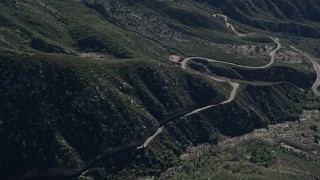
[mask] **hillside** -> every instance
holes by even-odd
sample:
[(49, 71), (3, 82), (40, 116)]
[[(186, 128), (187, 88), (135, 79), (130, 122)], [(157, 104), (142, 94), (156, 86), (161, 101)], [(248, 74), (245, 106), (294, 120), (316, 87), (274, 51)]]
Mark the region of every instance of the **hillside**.
[[(1, 57), (1, 93), (1, 111), (1, 116), (5, 123), (0, 136), (6, 148), (1, 150), (1, 160), (6, 166), (3, 172), (21, 173), (20, 171), (26, 167), (30, 168), (59, 166), (76, 167), (89, 160), (94, 158), (105, 149), (116, 147), (124, 148), (134, 142), (138, 143), (149, 135), (160, 124), (167, 119), (166, 114), (211, 103), (225, 97), (214, 88), (225, 86), (218, 83), (208, 83), (208, 80), (179, 71), (175, 68), (170, 68), (166, 65), (150, 61), (138, 60), (125, 61), (120, 63), (116, 62), (104, 62), (97, 60), (90, 62), (84, 59), (74, 59), (69, 57), (61, 56), (56, 60), (57, 56), (17, 54), (6, 55), (7, 51)], [(34, 159), (35, 154), (42, 154), (38, 159)], [(207, 96), (206, 100), (200, 97)], [(200, 92), (201, 96), (194, 92)], [(20, 162), (18, 167), (16, 162)]]
[(215, 1), (207, 1), (203, 0), (203, 1), (213, 5), (215, 7), (219, 8), (226, 14), (236, 20), (242, 23), (249, 25), (253, 27), (274, 31), (281, 32), (285, 32), (296, 35), (300, 36), (317, 38), (320, 34), (318, 28), (319, 30), (320, 9), (320, 5), (319, 1), (315, 0), (296, 0), (292, 1), (284, 0), (261, 0), (263, 1), (246, 0), (238, 1), (234, 0), (230, 0), (224, 1), (225, 0)]
[[(319, 47), (320, 5), (317, 1), (298, 0), (292, 1), (281, 0), (243, 1), (171, 0), (93, 0), (68, 1), (26, 0), (5, 0), (0, 3), (0, 140), (4, 148), (0, 148), (0, 179), (130, 179), (167, 177), (165, 173), (180, 166), (188, 169), (169, 177), (194, 178), (189, 169), (202, 173), (201, 168), (193, 168), (180, 157), (193, 146), (201, 148), (204, 144), (219, 152), (225, 139), (233, 139), (279, 123), (295, 123), (305, 111), (319, 109), (320, 57)], [(299, 135), (313, 139), (306, 144), (317, 147), (318, 130)], [(247, 144), (241, 145), (240, 154), (260, 152), (261, 146), (250, 149)], [(218, 161), (235, 154), (221, 153)], [(263, 148), (280, 153), (276, 146)], [(207, 153), (203, 156), (206, 160), (214, 157)], [(212, 168), (206, 162), (203, 169)], [(283, 153), (276, 156), (283, 157)]]

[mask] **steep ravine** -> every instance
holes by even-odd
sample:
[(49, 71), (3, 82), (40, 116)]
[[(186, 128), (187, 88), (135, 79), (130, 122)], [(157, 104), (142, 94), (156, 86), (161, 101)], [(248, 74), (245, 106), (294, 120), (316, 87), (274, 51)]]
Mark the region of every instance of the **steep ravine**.
[[(176, 158), (182, 153), (191, 145), (195, 145), (207, 142), (215, 144), (218, 141), (220, 134), (231, 136), (238, 136), (252, 131), (256, 128), (266, 127), (267, 125), (281, 122), (297, 120), (302, 109), (299, 103), (304, 97), (303, 91), (290, 83), (277, 83), (270, 85), (254, 85), (242, 86), (240, 91), (233, 102), (222, 105), (193, 114), (183, 119), (179, 118), (166, 125), (158, 135), (150, 142), (146, 148), (112, 157), (104, 163), (103, 167), (107, 167), (106, 172), (116, 175), (125, 176), (127, 172), (135, 172), (128, 177), (132, 178), (136, 178), (140, 176), (147, 176), (152, 175), (156, 176), (178, 162)], [(123, 162), (110, 167), (108, 164), (111, 162)]]

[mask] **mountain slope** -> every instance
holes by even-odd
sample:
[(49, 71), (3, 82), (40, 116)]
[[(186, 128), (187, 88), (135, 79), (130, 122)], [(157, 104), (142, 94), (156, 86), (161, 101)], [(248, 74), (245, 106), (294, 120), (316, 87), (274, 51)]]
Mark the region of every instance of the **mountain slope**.
[(235, 1), (237, 0), (219, 1), (204, 1), (216, 7), (221, 9), (224, 13), (236, 20), (240, 22), (254, 27), (263, 29), (268, 30), (282, 32), (286, 32), (297, 35), (308, 37), (314, 37), (316, 38), (320, 36), (319, 28), (320, 10), (320, 3), (316, 0), (296, 0), (292, 1), (284, 0), (265, 0), (259, 1), (249, 0)]
[[(182, 72), (165, 64), (142, 60), (138, 60), (119, 62), (105, 62), (97, 60), (92, 62), (82, 59), (77, 59), (63, 56), (57, 57), (38, 55), (19, 54), (4, 52), (1, 56), (1, 119), (1, 140), (6, 148), (1, 149), (1, 174), (20, 174), (20, 171), (57, 166), (75, 167), (80, 166), (85, 162), (96, 157), (100, 154), (113, 147), (125, 147), (134, 142), (141, 143), (161, 123), (166, 120), (166, 114), (210, 103), (225, 98), (215, 88), (220, 87), (219, 82), (214, 85), (208, 82), (208, 80)], [(201, 92), (200, 96), (194, 92)], [(18, 167), (16, 162), (20, 162)], [(158, 69), (159, 65), (163, 68)]]
[[(319, 36), (318, 2), (301, 0), (290, 1), (280, 0), (244, 1), (170, 0), (82, 0), (78, 1), (16, 0), (0, 1), (0, 140), (4, 148), (0, 148), (0, 179), (20, 179), (31, 178), (40, 179), (83, 178), (110, 179), (114, 178), (131, 179), (148, 176), (158, 176), (169, 168), (180, 163), (179, 157), (189, 146), (204, 143), (217, 144), (222, 137), (242, 135), (271, 124), (298, 120), (303, 108), (319, 108), (319, 100), (311, 90), (317, 75), (310, 61), (318, 62)], [(181, 61), (190, 57), (201, 57), (230, 63), (220, 64), (192, 60), (184, 65)], [(263, 69), (247, 69), (242, 66), (229, 66), (231, 63), (255, 67), (264, 67), (270, 60), (271, 52), (275, 53), (275, 62)], [(291, 44), (311, 55), (309, 59), (290, 48)], [(223, 13), (231, 17), (227, 23), (221, 18), (212, 14)], [(240, 37), (230, 28), (231, 24), (244, 36)], [(277, 39), (279, 50), (269, 36)]]

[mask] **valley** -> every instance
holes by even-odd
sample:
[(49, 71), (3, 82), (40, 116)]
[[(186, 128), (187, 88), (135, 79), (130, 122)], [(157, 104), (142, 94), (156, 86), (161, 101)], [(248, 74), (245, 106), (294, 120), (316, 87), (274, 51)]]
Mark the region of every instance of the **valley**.
[[(318, 124), (319, 111), (304, 111), (299, 122), (289, 122), (272, 125), (262, 129), (258, 129), (251, 133), (237, 137), (223, 137), (217, 146), (212, 146), (207, 144), (196, 147), (190, 147), (181, 157), (183, 162), (182, 166), (171, 168), (161, 175), (159, 179), (193, 179), (190, 177), (203, 179), (212, 178), (222, 178), (226, 173), (228, 178), (264, 178), (262, 177), (272, 178), (276, 174), (287, 179), (295, 178), (304, 179), (315, 179), (319, 176), (317, 168), (310, 168), (313, 166), (318, 166), (319, 160), (320, 147), (313, 144), (314, 140), (313, 134), (315, 133), (311, 128), (314, 124)], [(259, 162), (252, 163), (254, 154), (250, 154), (250, 148), (263, 149), (267, 152), (271, 153), (270, 161), (265, 161), (266, 164), (259, 164)], [(192, 163), (196, 163), (195, 167)], [(262, 160), (260, 163), (264, 163)]]

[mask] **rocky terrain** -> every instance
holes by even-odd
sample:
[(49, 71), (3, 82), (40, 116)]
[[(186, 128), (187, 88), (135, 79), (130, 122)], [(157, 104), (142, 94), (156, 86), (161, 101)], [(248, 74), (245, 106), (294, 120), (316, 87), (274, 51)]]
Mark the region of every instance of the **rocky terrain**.
[[(290, 154), (290, 153), (303, 159), (307, 157), (311, 159), (317, 159), (316, 162), (319, 162), (320, 145), (319, 141), (320, 115), (318, 110), (311, 111), (304, 111), (298, 121), (282, 123), (268, 126), (267, 128), (257, 129), (252, 132), (242, 136), (234, 137), (221, 136), (218, 144), (213, 146), (208, 144), (195, 147), (189, 147), (184, 154), (180, 155), (181, 160), (186, 163), (185, 165), (168, 169), (165, 173), (161, 174), (160, 179), (178, 179), (179, 175), (186, 173), (187, 164), (193, 163), (195, 161), (207, 161), (203, 158), (207, 158), (209, 152), (220, 149), (229, 152), (229, 154), (236, 154), (237, 151), (240, 151), (241, 147), (252, 146), (256, 143), (269, 146), (274, 147)], [(280, 158), (275, 164), (266, 169), (262, 170), (253, 163), (249, 164), (247, 168), (256, 170), (265, 173), (270, 170), (273, 171), (278, 168), (277, 172), (289, 175), (299, 176), (304, 179), (309, 177), (313, 174), (313, 170), (305, 169), (303, 161), (299, 161), (297, 164), (293, 165)], [(199, 168), (208, 169), (213, 164), (202, 163)], [(226, 157), (216, 157), (214, 161), (221, 160)], [(210, 172), (205, 172), (202, 176), (210, 174)], [(238, 176), (239, 177), (244, 172), (240, 172)], [(311, 178), (316, 178), (318, 177), (311, 176)], [(250, 159), (250, 156), (244, 157)], [(275, 153), (276, 149), (271, 152)], [(233, 163), (238, 162), (233, 160)], [(219, 167), (219, 164), (214, 165)], [(214, 175), (218, 176), (219, 173)]]

